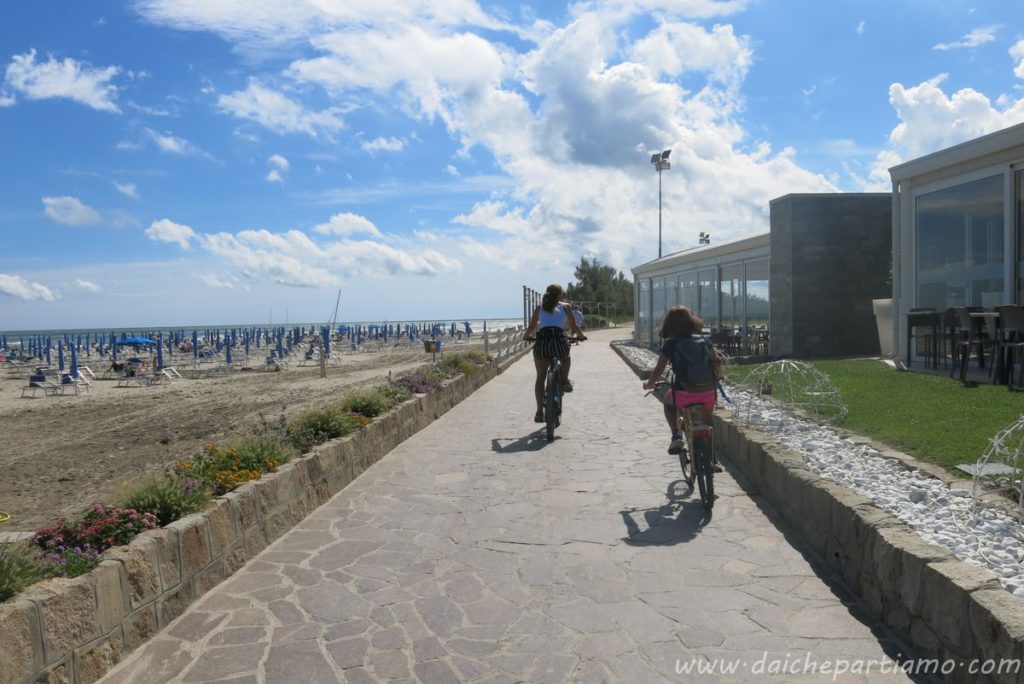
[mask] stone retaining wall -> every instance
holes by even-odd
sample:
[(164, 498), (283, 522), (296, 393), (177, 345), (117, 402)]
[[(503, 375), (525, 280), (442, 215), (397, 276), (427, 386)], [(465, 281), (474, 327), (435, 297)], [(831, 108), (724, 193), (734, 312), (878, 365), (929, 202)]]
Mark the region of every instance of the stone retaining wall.
[(160, 529), (144, 532), (129, 544), (108, 550), (98, 568), (81, 577), (49, 579), (34, 585), (0, 607), (0, 684), (22, 684), (30, 682), (65, 682), (83, 684), (94, 682), (132, 651), (182, 614), (191, 603), (222, 581), (343, 488), (384, 455), (471, 394), (521, 355), (517, 354), (479, 368), (475, 374), (460, 376), (431, 394), (412, 399), (353, 434), (316, 447), (313, 451), (217, 499), (203, 513), (191, 515)]
[[(716, 450), (725, 462), (735, 465), (744, 477), (747, 490), (764, 497), (859, 598), (861, 607), (891, 628), (910, 647), (923, 668), (932, 665), (919, 659), (936, 659), (935, 667), (953, 668), (944, 677), (949, 682), (990, 682), (1024, 684), (1024, 602), (1003, 589), (992, 571), (964, 562), (947, 550), (923, 539), (903, 522), (847, 488), (819, 476), (804, 465), (802, 457), (768, 435), (732, 421), (728, 410), (715, 414)], [(887, 455), (940, 479), (947, 480), (939, 468), (915, 462), (912, 458), (886, 449)], [(615, 345), (611, 346), (640, 377), (648, 377), (650, 369), (640, 368)], [(970, 671), (972, 667), (1002, 667), (1003, 672)]]

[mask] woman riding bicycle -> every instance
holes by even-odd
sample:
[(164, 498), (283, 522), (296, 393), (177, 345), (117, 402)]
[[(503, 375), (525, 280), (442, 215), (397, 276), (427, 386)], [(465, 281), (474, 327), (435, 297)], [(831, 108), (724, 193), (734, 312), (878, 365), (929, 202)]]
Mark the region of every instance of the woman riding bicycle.
[(536, 370), (535, 393), (537, 408), (535, 422), (541, 423), (545, 422), (543, 409), (545, 376), (552, 358), (559, 358), (561, 362), (561, 383), (563, 392), (572, 392), (572, 386), (568, 378), (571, 362), (569, 341), (564, 332), (564, 327), (568, 325), (577, 339), (583, 340), (587, 339), (579, 328), (568, 304), (562, 302), (563, 290), (560, 285), (550, 284), (542, 298), (542, 304), (533, 311), (525, 337), (530, 338), (534, 337), (534, 332), (539, 327), (533, 349), (533, 356)]
[[(657, 364), (643, 387), (651, 391), (660, 379), (667, 365), (671, 362), (675, 380), (670, 392), (664, 398), (664, 414), (672, 433), (669, 454), (677, 454), (685, 450), (685, 441), (678, 428), (677, 408), (697, 403), (703, 404), (704, 419), (707, 424), (711, 422), (710, 415), (716, 405), (716, 391), (721, 361), (707, 337), (693, 335), (703, 330), (704, 322), (685, 306), (673, 306), (665, 313), (659, 333), (663, 343)], [(712, 466), (717, 471), (721, 471), (717, 463)]]

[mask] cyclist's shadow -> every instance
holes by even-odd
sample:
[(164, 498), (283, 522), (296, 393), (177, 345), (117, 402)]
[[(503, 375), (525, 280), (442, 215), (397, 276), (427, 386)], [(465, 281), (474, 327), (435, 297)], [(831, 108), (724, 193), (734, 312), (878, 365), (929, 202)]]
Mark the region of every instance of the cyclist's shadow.
[[(687, 487), (681, 480), (669, 484), (667, 494), (668, 501), (657, 508), (621, 510), (620, 514), (626, 527), (627, 535), (623, 540), (629, 545), (672, 545), (691, 541), (711, 519), (711, 513), (706, 511), (699, 497), (695, 497), (692, 488), (687, 492), (691, 498), (685, 499), (675, 494), (676, 487)], [(634, 515), (641, 512), (647, 529), (641, 529)]]
[(516, 439), (504, 438), (492, 438), (492, 451), (500, 453), (511, 453), (529, 451), (539, 451), (547, 444), (546, 435), (543, 429), (541, 429), (522, 437)]

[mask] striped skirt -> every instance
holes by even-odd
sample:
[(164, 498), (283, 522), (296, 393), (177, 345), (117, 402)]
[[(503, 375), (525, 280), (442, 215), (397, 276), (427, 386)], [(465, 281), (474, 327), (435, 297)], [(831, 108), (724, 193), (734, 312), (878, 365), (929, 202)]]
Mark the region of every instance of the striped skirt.
[(540, 360), (554, 358), (564, 359), (568, 357), (570, 352), (570, 344), (566, 337), (563, 329), (559, 327), (544, 327), (539, 330), (537, 334), (533, 349), (533, 354), (534, 358)]

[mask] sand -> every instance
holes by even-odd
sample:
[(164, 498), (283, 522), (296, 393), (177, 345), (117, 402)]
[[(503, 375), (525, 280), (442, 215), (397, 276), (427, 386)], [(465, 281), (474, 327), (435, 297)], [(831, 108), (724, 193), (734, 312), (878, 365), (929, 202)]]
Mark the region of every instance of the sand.
[[(432, 361), (420, 342), (368, 352), (334, 354), (324, 379), (317, 362), (293, 361), (281, 372), (266, 372), (262, 356), (251, 359), (251, 370), (235, 370), (227, 374), (207, 372), (207, 377), (181, 379), (157, 385), (118, 387), (116, 379), (94, 381), (91, 389), (82, 395), (21, 397), (30, 368), (14, 369), (0, 363), (0, 510), (12, 516), (0, 525), (0, 533), (32, 531), (53, 522), (59, 516), (75, 516), (93, 501), (113, 502), (126, 484), (149, 472), (158, 472), (172, 462), (197, 452), (207, 443), (220, 443), (251, 432), (263, 416), (269, 420), (294, 416), (308, 408), (337, 401), (358, 386), (381, 384), (390, 372), (396, 374)], [(475, 337), (468, 341), (444, 344), (446, 353), (483, 349), (482, 339)], [(83, 361), (98, 374), (111, 366), (94, 356)], [(184, 373), (190, 363), (175, 366)], [(200, 369), (212, 369), (214, 364), (203, 364)]]

